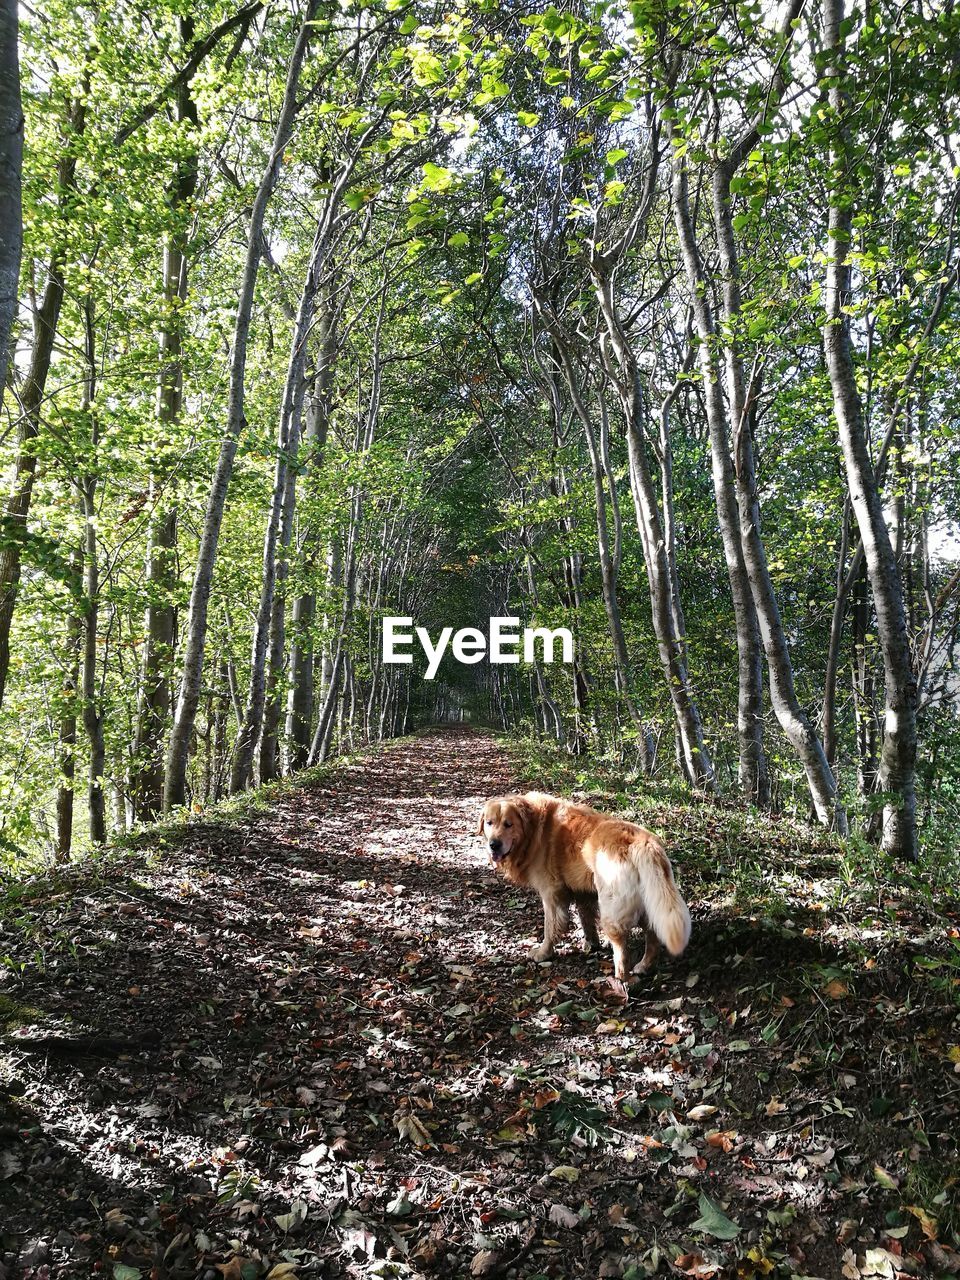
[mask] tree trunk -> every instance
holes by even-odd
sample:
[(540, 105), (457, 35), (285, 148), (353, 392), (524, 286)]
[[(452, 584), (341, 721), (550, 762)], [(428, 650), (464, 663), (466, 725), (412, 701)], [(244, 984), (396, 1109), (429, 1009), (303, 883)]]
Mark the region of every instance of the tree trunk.
[[(292, 609), (289, 686), (286, 714), (285, 733), (288, 745), (288, 770), (292, 771), (304, 767), (309, 753), (314, 703), (314, 643), (313, 630), (316, 613), (316, 592), (304, 591), (295, 598)], [(306, 467), (318, 469), (322, 464), (329, 426), (336, 350), (336, 317), (332, 288), (325, 291), (318, 324), (319, 336), (317, 361), (307, 406), (304, 439)], [(315, 536), (309, 529), (304, 540), (305, 559), (311, 560), (315, 551)]]
[(345, 662), (345, 645), (352, 621), (356, 594), (356, 537), (360, 518), (361, 500), (355, 495), (352, 503), (351, 520), (347, 538), (347, 548), (344, 556), (342, 608), (322, 706), (311, 744), (307, 763), (311, 767), (326, 760), (329, 752), (336, 715), (337, 701), (340, 694)]
[(631, 668), (619, 605), (618, 586), (618, 567), (611, 551), (607, 515), (607, 497), (604, 484), (605, 476), (595, 430), (588, 411), (578, 394), (577, 401), (582, 407), (581, 423), (587, 442), (593, 480), (599, 563), (601, 578), (601, 590), (613, 652), (615, 684), (639, 737), (640, 756), (644, 773), (650, 774), (653, 762), (650, 755), (648, 732), (632, 689)]
[(89, 744), (89, 779), (88, 798), (90, 838), (93, 844), (102, 845), (107, 841), (106, 800), (104, 786), (105, 758), (104, 730), (97, 679), (100, 584), (96, 508), (99, 425), (96, 404), (96, 359), (93, 302), (87, 297), (84, 308), (86, 370), (82, 411), (90, 426), (91, 472), (81, 480), (81, 509), (84, 521), (84, 603), (83, 646), (81, 684), (83, 721)]
[[(163, 797), (163, 742), (172, 703), (171, 679), (176, 635), (176, 607), (173, 600), (176, 583), (177, 512), (165, 492), (167, 477), (155, 471), (150, 478), (151, 521), (146, 572), (148, 599), (139, 704), (130, 790), (136, 818), (150, 822), (161, 812)], [(160, 339), (160, 370), (158, 388), (157, 419), (163, 433), (171, 432), (181, 415), (183, 399), (183, 310), (188, 290), (187, 230), (176, 225), (164, 246), (163, 263), (164, 323)], [(198, 176), (197, 157), (193, 153), (180, 166), (170, 190), (171, 216), (178, 221), (196, 189)], [(197, 115), (188, 80), (178, 89), (176, 105), (177, 121), (197, 126)], [(193, 20), (186, 16), (180, 19), (180, 45), (185, 50), (193, 41)]]
[(684, 656), (684, 646), (676, 633), (672, 589), (662, 527), (654, 487), (645, 455), (642, 430), (636, 418), (640, 408), (638, 388), (624, 406), (631, 486), (647, 571), (652, 617), (660, 657), (667, 683), (681, 740), (685, 773), (692, 784), (712, 792), (716, 786), (713, 764), (705, 741), (701, 716), (692, 688)]
[[(859, 570), (852, 584), (852, 633), (851, 683), (855, 724), (858, 770), (858, 794), (864, 798), (872, 796), (876, 790), (878, 769), (877, 752), (877, 710), (875, 700), (874, 676), (868, 637), (871, 632), (871, 611), (866, 566), (861, 556)], [(877, 823), (868, 821), (868, 831), (872, 833)]]
[(738, 710), (739, 778), (747, 802), (763, 804), (769, 796), (769, 780), (763, 743), (762, 670), (763, 658), (759, 623), (747, 573), (741, 537), (740, 522), (720, 384), (713, 354), (712, 322), (690, 212), (685, 167), (675, 163), (673, 186), (674, 212), (693, 305), (695, 325), (700, 342), (698, 348), (711, 449), (711, 469), (718, 520), (730, 584), (738, 653)]
[[(730, 459), (730, 434), (715, 353), (718, 339), (709, 294), (709, 284), (697, 244), (690, 210), (685, 161), (675, 159), (673, 189), (674, 212), (700, 345), (699, 354), (711, 447), (712, 469), (718, 514), (733, 594), (741, 669), (739, 722), (745, 735), (760, 716), (758, 659), (753, 628), (758, 626), (770, 678), (771, 702), (781, 728), (803, 766), (818, 819), (825, 825), (846, 831), (846, 817), (836, 798), (836, 784), (817, 735), (794, 691), (792, 666), (761, 537), (752, 442), (741, 360), (729, 334), (725, 347), (736, 463), (735, 471)], [(724, 310), (729, 326), (739, 315), (739, 279), (729, 206), (729, 174), (719, 171), (714, 187), (714, 217), (724, 275)]]
[[(59, 242), (52, 250), (42, 300), (35, 317), (33, 343), (30, 363), (20, 396), (19, 438), (12, 485), (0, 531), (0, 707), (3, 701), (10, 660), (9, 640), (21, 572), (22, 546), (26, 535), (37, 465), (35, 442), (39, 432), (41, 411), (64, 294), (64, 247)], [(65, 218), (75, 190), (77, 161), (75, 142), (84, 132), (89, 77), (86, 73), (78, 99), (69, 108), (62, 155), (57, 168), (58, 207)]]
[(831, 54), (829, 98), (834, 133), (830, 161), (834, 184), (830, 197), (826, 280), (824, 348), (851, 502), (858, 525), (877, 618), (877, 629), (884, 666), (884, 727), (878, 782), (884, 797), (882, 848), (888, 853), (914, 862), (917, 858), (915, 766), (917, 749), (916, 686), (900, 576), (884, 515), (875, 471), (871, 459), (861, 400), (855, 374), (848, 308), (851, 294), (851, 249), (854, 207), (851, 192), (844, 190), (853, 160), (846, 122), (849, 106), (844, 86), (843, 47), (843, 0), (824, 0), (823, 45)]
[[(266, 657), (272, 622), (275, 645), (279, 643), (280, 653), (274, 653), (274, 671), (279, 664), (283, 645), (275, 624), (274, 599), (278, 567), (278, 543), (282, 558), (289, 545), (292, 529), (295, 474), (291, 465), (299, 452), (305, 384), (307, 345), (313, 320), (316, 298), (326, 245), (322, 223), (317, 228), (294, 328), (282, 404), (274, 482), (264, 539), (261, 593), (252, 643), (249, 690), (244, 722), (236, 743), (231, 775), (231, 793), (235, 794), (249, 785), (255, 751), (262, 727), (266, 690)], [(280, 611), (282, 620), (283, 598), (281, 594)]]
[[(69, 862), (72, 849), (76, 764), (77, 722), (77, 707), (82, 619), (74, 608), (68, 617), (66, 648), (65, 654), (67, 669), (63, 687), (59, 729), (59, 758), (60, 778), (56, 802), (57, 836), (56, 859), (59, 864)], [(78, 550), (73, 557), (78, 580), (82, 575), (82, 555)]]
[[(779, 723), (805, 769), (816, 813), (820, 822), (846, 833), (846, 816), (838, 802), (836, 782), (817, 733), (795, 694), (792, 664), (762, 540), (752, 430), (752, 407), (748, 399), (742, 359), (736, 335), (741, 309), (740, 274), (732, 220), (730, 184), (733, 172), (731, 163), (721, 162), (714, 173), (713, 210), (723, 277), (724, 346), (730, 414), (732, 421), (734, 461), (741, 545), (769, 671), (771, 699)], [(708, 301), (704, 296), (694, 309), (700, 313), (701, 345), (705, 362), (713, 358), (706, 334), (713, 330)]]
[[(837, 564), (836, 587), (832, 613), (824, 681), (823, 712), (823, 740), (825, 753), (831, 769), (835, 770), (838, 748), (836, 701), (838, 675), (842, 635), (852, 577), (846, 563), (849, 550), (850, 532), (850, 514), (849, 505), (845, 505), (842, 520), (841, 536)], [(854, 557), (854, 565), (858, 564), (862, 558), (859, 548)]]
[(692, 784), (713, 791), (716, 784), (713, 765), (705, 740), (702, 720), (687, 669), (683, 638), (677, 633), (675, 601), (679, 593), (674, 585), (656, 493), (645, 451), (642, 422), (643, 399), (637, 360), (619, 321), (609, 273), (596, 271), (596, 292), (616, 361), (610, 368), (621, 404), (627, 440), (630, 481), (646, 567), (654, 631), (682, 745), (684, 773)]
[(17, 308), (22, 247), (22, 199), (21, 195), (24, 121), (21, 103), (18, 45), (18, 0), (0, 0), (0, 405), (3, 400)]
[(222, 521), (239, 438), (245, 426), (245, 381), (247, 354), (256, 283), (263, 254), (263, 231), (267, 207), (278, 181), (284, 153), (291, 136), (298, 106), (297, 91), (320, 0), (308, 0), (288, 66), (284, 96), (277, 122), (269, 159), (253, 203), (248, 230), (246, 258), (238, 299), (230, 364), (227, 420), (205, 513), (191, 596), (180, 689), (169, 746), (164, 791), (164, 807), (167, 811), (185, 802), (188, 756), (200, 697), (207, 628), (207, 616)]

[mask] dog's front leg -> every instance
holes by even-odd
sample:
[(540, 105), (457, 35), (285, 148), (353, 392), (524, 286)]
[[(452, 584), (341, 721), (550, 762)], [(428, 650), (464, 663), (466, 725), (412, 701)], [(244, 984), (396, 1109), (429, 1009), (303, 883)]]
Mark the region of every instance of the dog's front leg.
[(568, 929), (570, 921), (568, 904), (563, 896), (552, 890), (546, 890), (541, 893), (544, 915), (544, 935), (542, 943), (530, 949), (530, 958), (537, 961), (545, 960), (552, 956), (555, 943)]

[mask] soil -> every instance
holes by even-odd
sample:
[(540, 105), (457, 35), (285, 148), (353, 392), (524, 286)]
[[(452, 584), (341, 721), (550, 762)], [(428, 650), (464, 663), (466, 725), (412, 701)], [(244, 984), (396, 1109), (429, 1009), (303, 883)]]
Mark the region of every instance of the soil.
[(523, 785), (506, 751), (482, 732), (435, 731), (390, 745), (233, 815), (198, 818), (148, 847), (40, 879), (7, 914), (0, 942), (8, 1033), (0, 1049), (0, 1276), (243, 1280), (382, 1275), (564, 1277), (670, 1275), (930, 1276), (960, 1272), (954, 1212), (960, 1055), (955, 982), (916, 988), (899, 955), (861, 958), (856, 982), (822, 914), (812, 925), (751, 920), (694, 894), (683, 878), (683, 831), (665, 832), (695, 920), (691, 947), (627, 994), (612, 981), (609, 955), (584, 956), (573, 934), (550, 964), (525, 957), (540, 925), (539, 901), (497, 879), (474, 832), (484, 797)]

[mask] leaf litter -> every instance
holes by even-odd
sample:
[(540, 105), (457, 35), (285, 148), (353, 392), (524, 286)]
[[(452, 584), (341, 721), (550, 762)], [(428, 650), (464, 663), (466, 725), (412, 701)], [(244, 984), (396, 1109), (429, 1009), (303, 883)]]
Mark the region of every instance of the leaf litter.
[(772, 825), (752, 827), (752, 839), (793, 888), (779, 887), (779, 914), (756, 908), (731, 900), (718, 851), (731, 843), (722, 806), (691, 812), (663, 803), (645, 818), (665, 835), (695, 917), (692, 948), (626, 994), (611, 983), (609, 958), (583, 957), (572, 936), (550, 964), (528, 962), (523, 944), (539, 930), (539, 903), (495, 879), (472, 832), (485, 795), (521, 786), (516, 762), (488, 735), (436, 730), (337, 766), (226, 819), (210, 814), (158, 835), (165, 844), (37, 878), (3, 915), (4, 992), (31, 1017), (6, 1035), (0, 1054), (0, 1280), (99, 1275), (119, 1280), (295, 1280), (312, 1276), (800, 1276), (960, 1275), (956, 1211), (960, 954), (955, 903), (922, 907), (891, 887), (881, 921), (844, 902), (812, 912), (807, 888), (815, 869), (818, 901), (828, 893), (837, 852)]

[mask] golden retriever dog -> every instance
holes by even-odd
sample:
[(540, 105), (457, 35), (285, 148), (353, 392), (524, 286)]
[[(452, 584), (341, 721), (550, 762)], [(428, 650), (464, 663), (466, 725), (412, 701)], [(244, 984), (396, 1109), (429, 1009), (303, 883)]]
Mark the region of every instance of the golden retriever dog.
[(492, 865), (510, 881), (539, 891), (544, 909), (544, 940), (530, 951), (531, 958), (542, 961), (552, 955), (556, 941), (569, 929), (571, 905), (576, 905), (585, 937), (585, 950), (592, 951), (599, 945), (598, 924), (612, 946), (615, 978), (625, 981), (630, 971), (630, 932), (639, 924), (646, 932), (645, 952), (634, 972), (645, 974), (653, 968), (662, 944), (672, 956), (680, 955), (688, 943), (691, 927), (689, 911), (676, 886), (671, 865), (660, 839), (640, 826), (538, 791), (489, 799), (481, 814), (477, 834), (485, 837)]

